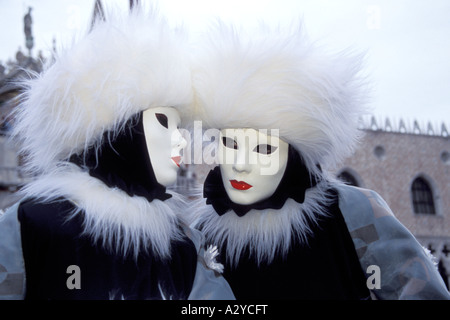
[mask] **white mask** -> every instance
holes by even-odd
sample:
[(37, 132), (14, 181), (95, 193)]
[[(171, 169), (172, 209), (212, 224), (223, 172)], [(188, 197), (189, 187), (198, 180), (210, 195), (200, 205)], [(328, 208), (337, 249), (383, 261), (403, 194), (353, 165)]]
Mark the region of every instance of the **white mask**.
[(148, 109), (143, 112), (143, 124), (147, 148), (155, 176), (158, 182), (162, 185), (167, 187), (175, 182), (177, 178), (177, 173), (181, 160), (181, 151), (186, 145), (186, 141), (182, 136), (178, 128), (180, 121), (180, 117), (178, 111), (171, 107), (158, 107)]
[(220, 169), (224, 186), (229, 197), (235, 204), (247, 205), (255, 203), (266, 199), (273, 195), (279, 184), (284, 174), (287, 165), (289, 144), (278, 138), (277, 134), (279, 130), (271, 130), (271, 136), (266, 134), (267, 130), (258, 130), (250, 129), (223, 129), (220, 133), (218, 153), (219, 157)]

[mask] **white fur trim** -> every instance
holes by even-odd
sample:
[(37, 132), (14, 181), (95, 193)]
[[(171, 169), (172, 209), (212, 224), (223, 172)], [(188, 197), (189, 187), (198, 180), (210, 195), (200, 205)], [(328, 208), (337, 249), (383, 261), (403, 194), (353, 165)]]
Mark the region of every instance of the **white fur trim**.
[(40, 173), (52, 169), (57, 161), (66, 159), (75, 153), (79, 153), (93, 145), (101, 145), (102, 133), (109, 131), (118, 132), (125, 121), (138, 112), (152, 107), (171, 106), (175, 107), (180, 111), (192, 102), (192, 89), (186, 37), (182, 29), (174, 29), (154, 10), (148, 13), (134, 9), (131, 14), (118, 12), (110, 13), (104, 21), (98, 22), (90, 33), (56, 56), (54, 63), (36, 78), (24, 82), (24, 93), (21, 97), (22, 102), (16, 109), (15, 136), (21, 139), (23, 154), (28, 158), (26, 162), (28, 170)]
[(63, 197), (76, 204), (76, 210), (71, 214), (76, 215), (83, 214), (84, 222), (84, 233), (92, 237), (94, 241), (102, 243), (106, 248), (123, 255), (130, 253), (137, 257), (141, 249), (151, 249), (155, 255), (164, 258), (170, 257), (171, 240), (181, 239), (181, 234), (178, 228), (179, 222), (176, 212), (183, 212), (187, 205), (182, 200), (181, 196), (174, 193), (172, 198), (162, 201), (156, 199), (151, 202), (142, 197), (136, 196), (131, 197), (122, 190), (115, 188), (110, 188), (98, 179), (92, 177), (75, 165), (66, 164), (51, 174), (43, 176), (27, 185), (22, 191), (26, 197), (33, 197), (45, 201), (51, 201)]
[(203, 128), (231, 128), (279, 129), (280, 137), (300, 151), (311, 172), (320, 175), (316, 165), (320, 164), (328, 168), (334, 167), (342, 159), (350, 154), (360, 134), (357, 126), (359, 117), (366, 111), (363, 106), (368, 94), (365, 78), (361, 76), (362, 55), (349, 52), (330, 53), (324, 48), (309, 40), (301, 26), (275, 29), (263, 25), (253, 30), (236, 28), (220, 23), (197, 41), (192, 70), (197, 118), (203, 119)]
[(294, 231), (301, 243), (307, 243), (311, 232), (311, 224), (316, 224), (319, 218), (328, 215), (322, 204), (328, 205), (332, 199), (327, 193), (328, 183), (320, 183), (315, 187), (307, 190), (304, 202), (300, 204), (289, 198), (281, 209), (251, 210), (241, 218), (232, 210), (220, 216), (215, 212), (212, 206), (205, 203), (205, 199), (198, 199), (189, 211), (193, 213), (191, 223), (192, 227), (200, 229), (205, 236), (206, 242), (217, 246), (221, 249), (226, 241), (226, 253), (228, 262), (233, 266), (237, 265), (243, 252), (246, 247), (255, 258), (258, 264), (265, 262), (270, 263), (274, 258), (276, 254), (286, 255), (291, 245), (291, 239)]

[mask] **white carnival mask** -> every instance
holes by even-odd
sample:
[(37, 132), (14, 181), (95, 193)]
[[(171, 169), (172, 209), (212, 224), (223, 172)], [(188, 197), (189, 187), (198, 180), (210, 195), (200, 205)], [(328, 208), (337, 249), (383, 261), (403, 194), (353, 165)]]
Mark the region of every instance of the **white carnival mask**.
[(284, 174), (287, 165), (289, 144), (277, 137), (278, 130), (271, 130), (271, 135), (266, 134), (267, 130), (257, 130), (248, 128), (246, 129), (224, 129), (220, 131), (219, 145), (218, 152), (221, 173), (224, 186), (229, 197), (235, 204), (247, 205), (255, 203), (266, 199), (273, 195), (279, 184)]
[(167, 187), (175, 182), (177, 178), (177, 172), (179, 168), (181, 160), (181, 151), (186, 145), (186, 141), (182, 136), (178, 128), (181, 120), (178, 111), (171, 107), (159, 107), (147, 109), (143, 113), (143, 124), (147, 148), (155, 176), (159, 184)]

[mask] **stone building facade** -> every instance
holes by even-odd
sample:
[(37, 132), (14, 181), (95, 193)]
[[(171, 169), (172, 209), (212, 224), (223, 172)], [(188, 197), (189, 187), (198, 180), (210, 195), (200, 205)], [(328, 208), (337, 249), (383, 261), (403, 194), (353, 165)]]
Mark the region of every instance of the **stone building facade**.
[(16, 200), (15, 193), (27, 180), (20, 170), (20, 159), (17, 154), (17, 146), (11, 143), (10, 138), (10, 134), (13, 124), (12, 112), (17, 106), (19, 102), (20, 92), (20, 86), (16, 83), (25, 78), (29, 78), (31, 73), (38, 73), (42, 71), (43, 64), (46, 60), (39, 54), (37, 57), (27, 56), (19, 50), (16, 54), (16, 59), (8, 61), (5, 65), (0, 64), (0, 210), (6, 207)]

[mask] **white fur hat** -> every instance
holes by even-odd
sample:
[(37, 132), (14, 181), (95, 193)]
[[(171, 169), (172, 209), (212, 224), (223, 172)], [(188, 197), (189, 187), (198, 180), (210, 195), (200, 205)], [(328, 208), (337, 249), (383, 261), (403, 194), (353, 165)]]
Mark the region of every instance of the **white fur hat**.
[(317, 164), (327, 167), (333, 167), (351, 152), (359, 134), (357, 127), (358, 119), (365, 110), (363, 103), (367, 95), (366, 85), (360, 74), (362, 56), (345, 53), (331, 54), (324, 48), (310, 41), (306, 36), (301, 26), (286, 28), (271, 28), (264, 26), (250, 30), (241, 30), (219, 23), (197, 43), (192, 70), (195, 98), (196, 115), (203, 121), (203, 127), (234, 128), (279, 129), (280, 137), (295, 147), (303, 156), (309, 169), (318, 175)]
[(99, 21), (90, 32), (70, 47), (59, 53), (52, 65), (34, 79), (25, 81), (21, 104), (17, 109), (14, 135), (22, 140), (23, 151), (28, 157), (28, 169), (36, 172), (44, 172), (58, 162), (101, 142), (102, 134), (107, 131), (117, 132), (125, 121), (138, 112), (152, 107), (171, 106), (181, 110), (191, 103), (192, 95), (191, 75), (186, 52), (187, 37), (180, 28), (171, 28), (166, 21), (156, 11), (146, 12), (136, 9), (129, 14), (114, 12), (106, 16), (106, 21)]

